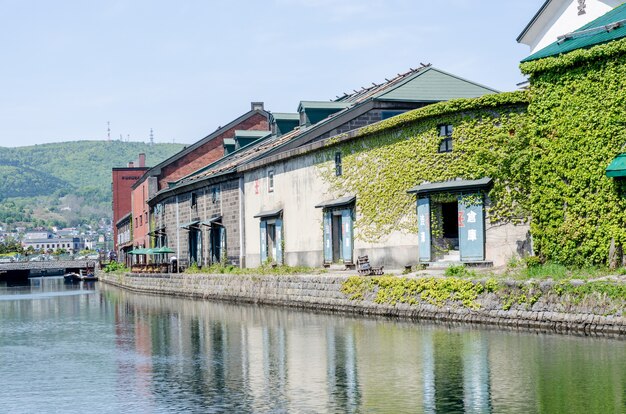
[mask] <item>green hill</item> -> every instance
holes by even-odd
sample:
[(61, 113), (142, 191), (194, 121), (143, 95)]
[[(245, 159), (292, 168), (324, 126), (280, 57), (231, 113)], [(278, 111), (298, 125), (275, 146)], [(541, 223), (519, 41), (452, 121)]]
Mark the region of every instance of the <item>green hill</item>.
[(0, 199), (12, 197), (29, 197), (50, 194), (58, 190), (73, 188), (68, 182), (43, 172), (37, 171), (31, 168), (21, 166), (5, 165), (0, 165)]
[(0, 222), (15, 222), (24, 217), (23, 210), (33, 211), (28, 220), (38, 224), (74, 225), (82, 220), (95, 220), (99, 218), (111, 216), (111, 170), (115, 167), (125, 167), (129, 161), (137, 160), (139, 153), (145, 153), (147, 166), (156, 165), (185, 147), (181, 144), (148, 144), (137, 142), (107, 141), (73, 141), (12, 148), (0, 147)]

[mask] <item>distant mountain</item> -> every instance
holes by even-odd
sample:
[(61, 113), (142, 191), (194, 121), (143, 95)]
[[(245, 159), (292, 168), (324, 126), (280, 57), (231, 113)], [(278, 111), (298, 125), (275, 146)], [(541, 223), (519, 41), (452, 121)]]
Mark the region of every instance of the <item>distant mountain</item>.
[(39, 224), (53, 222), (61, 225), (82, 220), (81, 213), (74, 208), (71, 215), (61, 213), (70, 210), (63, 205), (68, 197), (72, 200), (80, 200), (79, 205), (85, 205), (84, 213), (93, 221), (98, 214), (102, 217), (111, 217), (111, 170), (115, 167), (126, 167), (129, 161), (136, 161), (139, 153), (145, 153), (147, 166), (156, 165), (184, 148), (183, 144), (156, 144), (152, 145), (136, 142), (108, 141), (73, 141), (12, 148), (0, 147), (0, 210), (6, 213), (0, 215), (0, 221), (9, 217), (8, 221), (17, 221), (23, 214), (16, 214), (12, 216), (6, 212), (17, 208), (33, 210), (33, 220), (40, 219)]

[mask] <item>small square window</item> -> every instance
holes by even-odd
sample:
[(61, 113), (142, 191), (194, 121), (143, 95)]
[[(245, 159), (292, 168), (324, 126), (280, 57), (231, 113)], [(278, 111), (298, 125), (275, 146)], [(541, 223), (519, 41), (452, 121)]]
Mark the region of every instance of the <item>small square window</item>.
[(452, 136), (453, 130), (453, 125), (439, 125), (438, 130), (439, 128), (439, 135), (442, 139), (440, 142), (438, 150), (439, 153), (452, 152), (453, 148)]
[(273, 192), (274, 190), (274, 172), (275, 171), (271, 170), (269, 171), (268, 172), (268, 192)]
[(217, 186), (213, 187), (212, 187), (210, 191), (211, 193), (211, 199), (212, 203), (217, 203), (219, 200), (219, 187)]
[(337, 176), (341, 176), (342, 174), (342, 159), (341, 152), (336, 152), (335, 155), (335, 175)]

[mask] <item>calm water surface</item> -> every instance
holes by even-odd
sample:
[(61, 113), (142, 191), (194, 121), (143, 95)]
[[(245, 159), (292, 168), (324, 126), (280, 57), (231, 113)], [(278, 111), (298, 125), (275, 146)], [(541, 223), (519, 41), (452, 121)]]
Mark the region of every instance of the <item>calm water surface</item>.
[(522, 332), (509, 332), (318, 314), (268, 307), (246, 306), (135, 294), (101, 284), (65, 286), (62, 278), (39, 278), (22, 287), (0, 286), (0, 411), (10, 413), (67, 412), (157, 412), (285, 412), (458, 413), (626, 413), (626, 340), (562, 336)]

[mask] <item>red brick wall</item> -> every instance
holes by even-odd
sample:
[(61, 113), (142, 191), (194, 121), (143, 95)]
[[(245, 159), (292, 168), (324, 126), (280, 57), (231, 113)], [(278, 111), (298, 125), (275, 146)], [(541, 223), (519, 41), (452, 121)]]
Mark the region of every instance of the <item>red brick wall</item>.
[(150, 248), (150, 242), (148, 234), (150, 230), (147, 200), (149, 196), (148, 179), (146, 179), (132, 191), (132, 223), (131, 221), (133, 240), (133, 246)]
[(131, 199), (132, 185), (143, 175), (147, 168), (114, 168), (112, 171), (112, 193), (113, 199), (112, 203), (113, 215), (113, 227), (115, 251), (117, 251), (117, 229), (115, 225), (122, 217), (131, 212)]
[(167, 182), (175, 181), (204, 167), (219, 159), (224, 155), (223, 148), (223, 140), (226, 138), (233, 138), (235, 130), (269, 130), (269, 125), (267, 120), (262, 114), (254, 114), (254, 115), (217, 136), (188, 154), (163, 168), (159, 180), (158, 186), (159, 190), (167, 187)]

